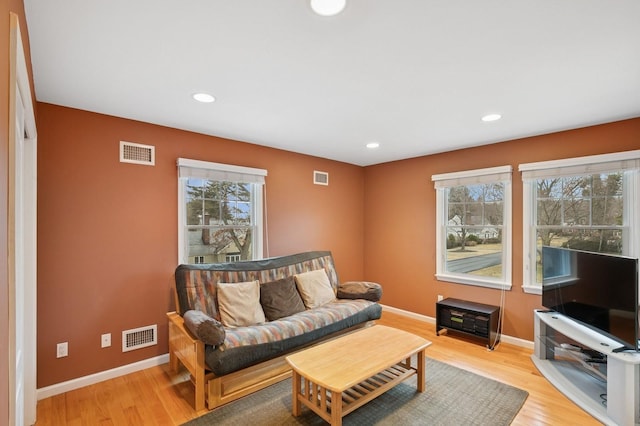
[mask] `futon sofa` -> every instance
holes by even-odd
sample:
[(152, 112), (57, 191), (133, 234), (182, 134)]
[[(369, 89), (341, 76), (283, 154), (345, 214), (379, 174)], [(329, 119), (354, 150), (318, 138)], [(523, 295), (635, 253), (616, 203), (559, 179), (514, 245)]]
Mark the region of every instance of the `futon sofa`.
[(380, 284), (368, 282), (339, 282), (331, 252), (325, 251), (314, 251), (262, 260), (200, 265), (179, 265), (175, 272), (176, 312), (168, 312), (170, 369), (177, 371), (180, 363), (186, 367), (195, 386), (195, 410), (199, 412), (214, 408), (289, 377), (291, 370), (284, 358), (292, 352), (364, 326), (370, 325), (382, 315), (379, 303), (382, 292)]

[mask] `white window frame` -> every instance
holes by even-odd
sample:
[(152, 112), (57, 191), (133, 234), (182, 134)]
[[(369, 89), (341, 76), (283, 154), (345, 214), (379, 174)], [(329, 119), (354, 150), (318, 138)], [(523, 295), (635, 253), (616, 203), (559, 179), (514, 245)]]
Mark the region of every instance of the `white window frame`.
[(518, 171), (522, 172), (523, 188), (523, 289), (525, 293), (542, 294), (542, 284), (536, 282), (536, 224), (537, 220), (536, 205), (536, 181), (543, 178), (564, 177), (603, 173), (624, 172), (623, 196), (624, 200), (624, 219), (623, 228), (627, 230), (623, 238), (623, 252), (625, 256), (636, 257), (640, 254), (640, 196), (638, 192), (640, 188), (640, 150), (622, 152), (532, 163), (520, 164)]
[(188, 240), (186, 231), (186, 197), (183, 180), (190, 177), (196, 177), (206, 179), (257, 184), (261, 185), (262, 189), (253, 190), (252, 216), (258, 231), (253, 237), (252, 244), (252, 260), (263, 259), (263, 243), (265, 226), (264, 221), (264, 187), (267, 170), (233, 165), (181, 158), (177, 159), (178, 172), (178, 264), (188, 263)]
[[(512, 186), (511, 182), (512, 166), (504, 166), (434, 175), (432, 177), (436, 191), (436, 280), (445, 281), (504, 290), (510, 290), (512, 286), (512, 252), (511, 248), (512, 240)], [(447, 236), (446, 227), (448, 219), (448, 202), (445, 189), (453, 187), (478, 184), (495, 183), (504, 183), (503, 207), (504, 207), (502, 230), (502, 278), (494, 279), (487, 277), (482, 277), (464, 273), (454, 273), (446, 271), (446, 244)]]

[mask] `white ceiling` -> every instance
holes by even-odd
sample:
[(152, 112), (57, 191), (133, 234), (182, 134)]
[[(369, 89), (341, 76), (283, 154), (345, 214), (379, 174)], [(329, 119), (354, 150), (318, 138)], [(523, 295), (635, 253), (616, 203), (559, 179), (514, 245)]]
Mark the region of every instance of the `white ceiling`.
[[(640, 116), (640, 0), (349, 0), (342, 14), (324, 18), (311, 12), (308, 0), (61, 0), (53, 1), (25, 0), (37, 100), (45, 102), (328, 158), (358, 165), (373, 164)], [(211, 93), (217, 100), (209, 105), (195, 102), (190, 95), (202, 91)], [(502, 113), (502, 120), (486, 124), (479, 119), (488, 112)], [(380, 142), (377, 150), (365, 149), (366, 142)]]

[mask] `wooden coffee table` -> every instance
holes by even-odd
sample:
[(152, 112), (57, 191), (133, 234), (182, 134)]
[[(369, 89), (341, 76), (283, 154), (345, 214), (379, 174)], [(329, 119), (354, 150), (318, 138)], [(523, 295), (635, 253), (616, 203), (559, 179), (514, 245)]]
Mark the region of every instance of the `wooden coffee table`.
[[(413, 375), (417, 375), (417, 392), (425, 391), (425, 351), (431, 342), (419, 336), (400, 330), (380, 325), (376, 325), (290, 355), (286, 359), (293, 369), (292, 410), (294, 417), (301, 414), (302, 403), (332, 425), (341, 425), (343, 417)], [(411, 366), (411, 356), (417, 353), (417, 366)]]

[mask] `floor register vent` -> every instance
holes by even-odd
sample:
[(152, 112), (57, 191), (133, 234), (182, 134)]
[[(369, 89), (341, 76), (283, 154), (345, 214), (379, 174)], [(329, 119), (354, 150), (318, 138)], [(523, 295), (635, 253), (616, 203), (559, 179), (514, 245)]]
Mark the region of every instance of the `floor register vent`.
[(155, 166), (155, 147), (153, 146), (145, 145), (124, 141), (120, 141), (120, 162)]
[(122, 351), (125, 352), (150, 346), (157, 344), (157, 325), (147, 326), (129, 330), (122, 331)]

